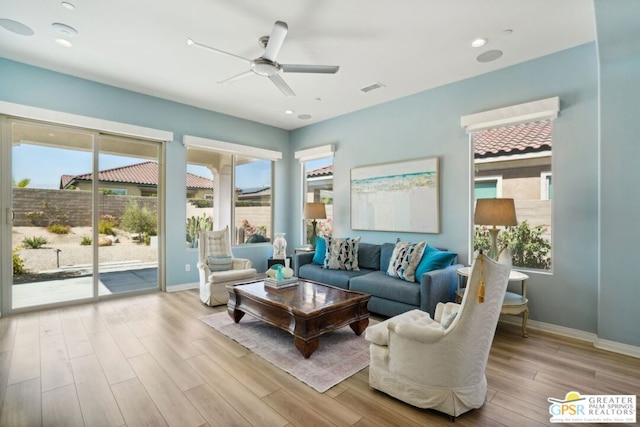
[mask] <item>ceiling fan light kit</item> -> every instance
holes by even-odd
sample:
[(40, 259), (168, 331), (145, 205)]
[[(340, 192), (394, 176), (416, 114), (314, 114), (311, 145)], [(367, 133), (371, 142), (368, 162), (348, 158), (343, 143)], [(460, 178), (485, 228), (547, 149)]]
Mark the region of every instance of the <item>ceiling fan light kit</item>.
[(288, 31), (288, 27), (286, 23), (281, 21), (276, 21), (270, 36), (263, 36), (259, 38), (260, 45), (265, 48), (264, 54), (260, 57), (252, 60), (209, 46), (199, 43), (189, 38), (187, 44), (240, 60), (249, 64), (249, 70), (220, 81), (217, 83), (222, 84), (231, 83), (251, 75), (256, 75), (269, 78), (274, 85), (286, 96), (295, 96), (295, 93), (282, 77), (280, 73), (309, 73), (334, 74), (338, 72), (340, 66), (314, 65), (292, 64), (280, 64), (276, 62), (276, 58), (281, 48)]

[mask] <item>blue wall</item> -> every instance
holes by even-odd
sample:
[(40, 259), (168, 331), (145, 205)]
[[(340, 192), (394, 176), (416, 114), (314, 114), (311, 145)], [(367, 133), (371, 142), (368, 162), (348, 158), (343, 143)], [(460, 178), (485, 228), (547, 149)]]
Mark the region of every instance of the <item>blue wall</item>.
[(640, 193), (638, 186), (640, 171), (638, 164), (640, 157), (640, 142), (638, 136), (638, 101), (640, 97), (640, 31), (640, 2), (635, 0), (605, 1), (597, 0), (595, 6), (600, 61), (601, 121), (600, 139), (601, 151), (601, 259), (598, 336), (605, 339), (640, 346), (640, 317), (638, 306), (640, 299), (640, 280), (633, 262), (638, 261), (640, 237)]
[[(186, 214), (184, 208), (186, 201), (186, 150), (182, 143), (182, 137), (186, 134), (281, 151), (284, 155), (284, 160), (275, 163), (275, 186), (278, 190), (274, 196), (275, 213), (274, 224), (275, 230), (285, 230), (288, 222), (289, 164), (289, 133), (284, 130), (237, 118), (85, 80), (0, 58), (0, 99), (4, 101), (175, 132), (174, 141), (168, 143), (166, 151), (167, 187), (166, 230), (167, 253), (166, 268), (166, 286), (197, 282), (197, 251), (185, 248), (184, 238)], [(273, 249), (269, 244), (238, 250), (238, 256), (250, 257), (258, 269), (266, 270), (266, 260)], [(192, 264), (191, 272), (185, 272), (186, 263)]]
[[(553, 126), (553, 145), (554, 203), (553, 209), (554, 261), (553, 274), (532, 274), (528, 284), (531, 318), (558, 325), (593, 332), (597, 331), (598, 263), (598, 214), (597, 65), (595, 44), (588, 44), (487, 74), (434, 89), (293, 131), (291, 137), (292, 149), (297, 150), (334, 142), (337, 147), (334, 163), (334, 234), (360, 236), (366, 242), (393, 242), (397, 237), (410, 240), (426, 239), (434, 245), (451, 249), (459, 253), (463, 262), (468, 262), (468, 252), (470, 212), (470, 150), (468, 137), (460, 126), (460, 116), (468, 114), (555, 96), (561, 97), (561, 111)], [(349, 173), (353, 167), (433, 156), (440, 157), (441, 183), (440, 192), (441, 214), (441, 234), (422, 235), (354, 230), (350, 228)], [(300, 230), (291, 230), (293, 241), (300, 242)], [(294, 222), (299, 223), (299, 214), (294, 211)], [(299, 187), (294, 187), (294, 194), (300, 194)]]

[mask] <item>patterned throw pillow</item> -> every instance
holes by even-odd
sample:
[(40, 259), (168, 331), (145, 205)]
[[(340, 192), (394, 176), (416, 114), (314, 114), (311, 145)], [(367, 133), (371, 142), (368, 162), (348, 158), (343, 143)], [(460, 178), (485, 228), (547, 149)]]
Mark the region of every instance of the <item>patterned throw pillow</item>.
[(207, 264), (210, 271), (224, 271), (232, 269), (232, 256), (207, 256)]
[(416, 269), (422, 257), (426, 245), (426, 240), (415, 244), (406, 242), (397, 242), (392, 254), (387, 273), (390, 277), (397, 277), (409, 282), (415, 282), (415, 275)]
[(326, 247), (327, 251), (324, 261), (323, 268), (330, 269), (359, 271), (358, 260), (358, 249), (360, 241), (360, 237), (354, 238), (340, 238), (326, 237)]

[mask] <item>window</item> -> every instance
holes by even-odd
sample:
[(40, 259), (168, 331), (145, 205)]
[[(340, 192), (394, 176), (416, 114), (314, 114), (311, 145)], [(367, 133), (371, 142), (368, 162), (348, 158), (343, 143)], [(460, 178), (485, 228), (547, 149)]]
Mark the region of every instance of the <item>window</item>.
[(476, 171), (476, 176), (474, 184), (474, 200), (477, 200), (479, 198), (491, 198), (502, 197), (502, 177), (484, 176), (480, 176)]
[(258, 243), (272, 240), (272, 161), (263, 160), (240, 156), (235, 156), (235, 194), (234, 203), (236, 232), (236, 244), (249, 243)]
[(543, 172), (540, 177), (541, 188), (540, 192), (542, 200), (552, 200), (553, 191), (552, 190), (552, 176), (551, 172)]
[(189, 136), (185, 136), (185, 145), (187, 145), (187, 175), (186, 234), (187, 244), (197, 248), (197, 230), (219, 229), (230, 226), (233, 245), (267, 242), (272, 240), (273, 228), (273, 218), (272, 205), (274, 160), (281, 158), (281, 153), (267, 150)]
[[(295, 152), (295, 157), (301, 162), (302, 176), (303, 203), (301, 207), (301, 217), (303, 217), (302, 213), (305, 203), (322, 203), (325, 205), (326, 219), (317, 220), (317, 235), (321, 237), (331, 236), (333, 232), (333, 153), (334, 149), (333, 145), (329, 145)], [(312, 233), (312, 222), (303, 219), (302, 236), (302, 244), (310, 244), (309, 239)]]
[[(474, 199), (501, 197), (514, 199), (518, 225), (504, 228), (498, 236), (498, 245), (511, 247), (514, 267), (545, 270), (551, 270), (552, 258), (552, 119), (556, 117), (559, 106), (558, 97), (463, 117), (462, 123), (471, 135), (474, 171)], [(473, 250), (488, 249), (489, 235), (487, 226), (474, 226), (472, 245)]]

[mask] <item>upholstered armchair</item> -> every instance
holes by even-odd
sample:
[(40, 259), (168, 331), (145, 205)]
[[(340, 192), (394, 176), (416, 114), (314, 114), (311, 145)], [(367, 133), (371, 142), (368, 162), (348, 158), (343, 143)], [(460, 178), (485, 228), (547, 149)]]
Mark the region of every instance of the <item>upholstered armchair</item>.
[(225, 229), (212, 231), (199, 231), (199, 260), (198, 264), (200, 284), (200, 297), (203, 303), (211, 306), (227, 304), (228, 298), (228, 292), (225, 286), (231, 282), (247, 280), (257, 277), (257, 269), (251, 268), (252, 264), (249, 259), (234, 258), (231, 249), (228, 225)]
[(481, 254), (474, 261), (465, 294), (460, 304), (450, 303), (438, 303), (432, 320), (427, 312), (412, 310), (368, 328), (366, 332), (366, 339), (371, 342), (370, 353), (369, 381), (372, 387), (410, 404), (422, 408), (431, 408), (455, 417), (468, 411), (482, 406), (486, 396), (487, 384), (485, 370), (506, 289), (511, 268), (511, 253), (506, 249), (497, 262)]

